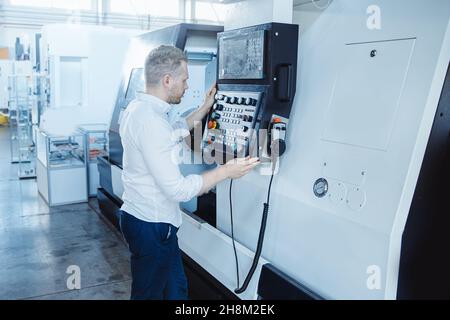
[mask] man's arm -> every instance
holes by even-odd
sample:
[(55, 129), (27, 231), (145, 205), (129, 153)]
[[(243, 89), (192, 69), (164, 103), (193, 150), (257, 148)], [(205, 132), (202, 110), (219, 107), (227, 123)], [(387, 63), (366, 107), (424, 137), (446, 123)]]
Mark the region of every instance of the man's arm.
[(194, 125), (201, 123), (202, 120), (207, 114), (211, 108), (214, 102), (214, 98), (216, 91), (216, 87), (215, 89), (216, 84), (214, 83), (210, 89), (208, 91), (205, 97), (205, 99), (203, 105), (195, 111), (189, 115), (186, 119), (187, 124), (190, 130), (194, 129)]
[(222, 181), (229, 178), (234, 179), (239, 178), (249, 173), (253, 168), (259, 164), (259, 158), (253, 158), (247, 157), (245, 158), (241, 158), (233, 159), (229, 161), (224, 165), (222, 165), (212, 170), (206, 172), (202, 174), (202, 178), (203, 182), (198, 196), (207, 192), (216, 185)]
[(168, 199), (177, 202), (183, 202), (188, 201), (197, 195), (203, 186), (202, 176), (192, 174), (185, 177), (181, 174), (178, 164), (177, 154), (178, 150), (172, 136), (171, 128), (169, 124), (165, 124), (163, 120), (159, 119), (154, 119), (151, 124), (144, 125), (141, 131), (136, 133), (137, 146), (148, 170), (158, 186)]

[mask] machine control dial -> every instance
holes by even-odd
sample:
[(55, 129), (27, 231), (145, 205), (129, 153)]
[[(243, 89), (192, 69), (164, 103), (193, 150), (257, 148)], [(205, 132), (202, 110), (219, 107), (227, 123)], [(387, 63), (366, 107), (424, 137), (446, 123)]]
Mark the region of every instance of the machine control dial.
[(217, 121), (213, 120), (209, 120), (211, 121), (208, 121), (208, 129), (219, 129), (219, 123), (218, 125)]
[(316, 180), (313, 186), (313, 191), (316, 196), (316, 197), (321, 198), (325, 196), (328, 191), (328, 183), (326, 179), (324, 178), (320, 178)]
[(212, 118), (218, 120), (216, 119), (220, 119), (220, 117), (221, 117), (219, 113), (213, 112), (211, 115)]
[(251, 122), (253, 121), (253, 117), (248, 115), (244, 115), (242, 118), (243, 121)]

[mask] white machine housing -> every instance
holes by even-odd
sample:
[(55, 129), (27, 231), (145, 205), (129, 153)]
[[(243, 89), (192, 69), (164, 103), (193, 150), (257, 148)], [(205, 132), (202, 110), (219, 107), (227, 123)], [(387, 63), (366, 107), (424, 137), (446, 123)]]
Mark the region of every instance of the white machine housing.
[[(287, 134), (287, 151), (281, 160), (280, 169), (273, 182), (269, 216), (260, 266), (266, 261), (326, 299), (396, 299), (402, 236), (450, 58), (450, 2), (446, 1), (374, 1), (334, 0), (306, 31), (302, 32), (301, 21), (293, 21), (300, 24), (300, 36), (297, 89)], [(230, 235), (229, 181), (217, 185), (217, 229), (196, 222), (186, 215), (179, 236), (181, 248), (191, 257), (230, 290), (236, 289), (235, 265)], [(247, 274), (256, 245), (269, 177), (255, 171), (233, 183), (234, 232), (238, 245), (241, 279)], [(313, 192), (314, 182), (324, 177), (329, 183), (327, 196), (319, 198)], [(260, 269), (256, 270), (250, 286), (240, 298), (255, 298)], [(371, 23), (378, 8), (381, 13), (381, 29), (372, 28)]]

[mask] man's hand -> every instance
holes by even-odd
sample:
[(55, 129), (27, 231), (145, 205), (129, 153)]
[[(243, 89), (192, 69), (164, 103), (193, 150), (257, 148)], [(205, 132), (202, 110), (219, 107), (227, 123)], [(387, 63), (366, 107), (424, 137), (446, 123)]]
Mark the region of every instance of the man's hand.
[(258, 158), (253, 158), (247, 157), (245, 158), (241, 158), (233, 159), (229, 161), (225, 164), (218, 167), (212, 170), (206, 172), (202, 174), (203, 182), (202, 188), (198, 195), (204, 194), (220, 182), (226, 179), (230, 178), (234, 179), (239, 178), (249, 173), (253, 169), (260, 163)]
[(258, 158), (250, 158), (250, 156), (248, 156), (244, 158), (236, 158), (228, 161), (224, 166), (224, 169), (225, 167), (227, 173), (227, 177), (230, 178), (234, 179), (239, 178), (247, 174), (255, 167), (260, 163)]
[(208, 113), (214, 103), (215, 99), (216, 89), (216, 83), (213, 83), (213, 84), (207, 92), (205, 96), (205, 98), (204, 102), (202, 106), (202, 109), (204, 109), (205, 115)]
[(199, 125), (204, 117), (207, 115), (215, 101), (216, 87), (216, 83), (214, 83), (208, 91), (205, 96), (205, 99), (203, 105), (195, 111), (189, 115), (186, 119), (189, 129), (189, 130), (193, 130), (194, 125)]

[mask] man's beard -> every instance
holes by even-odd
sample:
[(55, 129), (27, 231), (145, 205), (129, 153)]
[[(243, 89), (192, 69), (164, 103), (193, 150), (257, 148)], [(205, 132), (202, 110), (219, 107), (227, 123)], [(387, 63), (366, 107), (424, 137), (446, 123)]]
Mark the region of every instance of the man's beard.
[(168, 103), (171, 104), (179, 104), (181, 101), (183, 95), (180, 96), (175, 94), (174, 93), (169, 91)]

